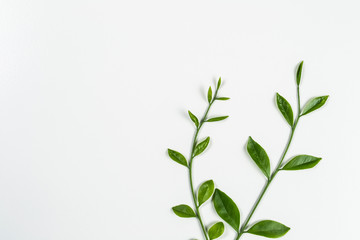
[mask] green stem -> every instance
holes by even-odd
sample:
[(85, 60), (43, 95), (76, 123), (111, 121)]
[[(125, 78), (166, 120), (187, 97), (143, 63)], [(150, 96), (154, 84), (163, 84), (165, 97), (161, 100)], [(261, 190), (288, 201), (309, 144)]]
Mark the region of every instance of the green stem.
[(297, 102), (298, 109), (298, 113), (296, 118), (291, 128), (291, 132), (289, 138), (282, 155), (275, 169), (272, 173), (270, 177), (267, 181), (260, 194), (252, 208), (244, 223), (242, 225), (236, 237), (236, 240), (239, 240), (244, 233), (246, 233), (246, 230), (248, 226), (248, 224), (250, 220), (258, 206), (272, 181), (280, 170), (284, 159), (291, 144), (297, 125), (300, 118), (301, 117), (300, 102), (299, 86), (297, 86), (297, 96), (298, 104)]
[(200, 123), (195, 132), (192, 144), (192, 148), (188, 167), (189, 169), (189, 179), (193, 201), (195, 207), (195, 211), (196, 215), (201, 227), (204, 236), (206, 240), (209, 240), (208, 235), (202, 220), (199, 208), (200, 207), (197, 202), (196, 197), (196, 196), (193, 184), (192, 175), (192, 164), (194, 157), (194, 153), (197, 142), (198, 135), (200, 131), (201, 128), (206, 120), (209, 111), (217, 96), (218, 89), (216, 89), (214, 96), (212, 100), (209, 104), (204, 115), (201, 119)]

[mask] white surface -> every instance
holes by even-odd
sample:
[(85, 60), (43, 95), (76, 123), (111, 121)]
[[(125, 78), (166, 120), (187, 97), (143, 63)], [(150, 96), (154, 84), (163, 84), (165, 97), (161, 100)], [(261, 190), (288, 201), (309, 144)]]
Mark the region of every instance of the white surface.
[[(137, 239), (179, 240), (202, 237), (196, 219), (179, 219), (169, 210), (174, 205), (191, 202), (186, 169), (168, 159), (166, 149), (171, 147), (188, 155), (193, 128), (186, 115), (187, 108), (200, 116), (206, 107), (205, 91), (221, 75), (225, 84), (220, 94), (233, 98), (228, 102), (216, 103), (211, 115), (229, 114), (231, 118), (221, 123), (206, 124), (200, 136), (212, 136), (211, 148), (195, 161), (195, 185), (210, 178), (237, 202), (244, 220), (265, 181), (246, 153), (244, 147), (249, 134), (267, 150), (274, 168), (287, 140), (289, 129), (274, 104), (274, 92), (279, 92), (295, 106), (294, 68), (300, 60), (305, 60), (301, 90), (303, 102), (313, 96), (331, 94), (328, 103), (324, 108), (302, 118), (288, 156), (304, 153), (324, 157), (318, 167), (309, 171), (280, 173), (252, 219), (275, 219), (293, 228), (282, 240), (337, 239), (356, 240), (360, 209), (359, 154), (359, 66), (360, 44), (358, 1), (180, 1), (9, 1), (0, 2), (0, 239), (8, 240), (119, 239)], [(217, 219), (211, 205), (207, 204), (202, 209), (207, 225)], [(233, 233), (228, 226), (225, 239), (233, 239)], [(248, 235), (241, 239), (263, 239)]]

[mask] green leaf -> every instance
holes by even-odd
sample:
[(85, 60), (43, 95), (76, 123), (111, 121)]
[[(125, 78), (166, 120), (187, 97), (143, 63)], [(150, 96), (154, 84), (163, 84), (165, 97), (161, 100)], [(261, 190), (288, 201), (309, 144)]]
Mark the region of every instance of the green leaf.
[(194, 157), (202, 153), (207, 147), (209, 143), (210, 139), (210, 137), (207, 137), (207, 138), (198, 144), (196, 146), (194, 152)]
[(222, 117), (217, 117), (211, 118), (206, 120), (206, 122), (214, 122), (223, 120), (229, 117), (230, 116), (220, 116)]
[(285, 119), (289, 124), (291, 127), (293, 124), (293, 112), (291, 106), (287, 100), (283, 97), (277, 93), (276, 94), (276, 99), (278, 108), (284, 117)]
[(225, 227), (223, 222), (218, 222), (216, 223), (210, 227), (209, 231), (208, 229), (208, 235), (209, 233), (210, 240), (215, 239), (219, 237), (224, 233)]
[(215, 99), (218, 100), (225, 101), (231, 99), (228, 97), (219, 97)]
[(220, 77), (217, 84), (217, 90), (220, 88), (221, 84), (221, 77)]
[(188, 165), (187, 166), (187, 161), (185, 157), (180, 153), (174, 150), (170, 149), (168, 149), (168, 154), (171, 159), (178, 163), (187, 167)]
[(216, 189), (214, 194), (213, 197), (213, 204), (216, 211), (219, 216), (226, 222), (236, 231), (238, 231), (240, 226), (240, 213), (238, 208), (232, 199), (223, 192), (218, 189)]
[(214, 184), (213, 180), (209, 180), (205, 182), (200, 186), (198, 193), (198, 200), (199, 206), (200, 206), (209, 199), (212, 195), (214, 191)]
[(296, 81), (298, 86), (299, 86), (301, 79), (302, 73), (303, 61), (301, 61), (297, 69), (296, 76)]
[(210, 103), (212, 100), (212, 91), (211, 87), (209, 87), (208, 92), (208, 102)]
[(329, 96), (327, 94), (326, 96), (322, 96), (314, 98), (308, 101), (305, 105), (303, 109), (301, 114), (302, 116), (307, 114), (323, 106), (327, 100)]
[(281, 169), (284, 170), (299, 170), (308, 169), (312, 168), (318, 164), (321, 159), (321, 158), (316, 157), (308, 155), (301, 155), (297, 156), (288, 161), (288, 163)]
[(191, 207), (187, 206), (189, 205), (182, 204), (174, 207), (172, 209), (175, 214), (180, 217), (187, 218), (196, 217), (196, 215)]
[(278, 222), (269, 220), (265, 220), (259, 222), (255, 224), (248, 230), (246, 232), (251, 234), (258, 235), (270, 238), (278, 238), (285, 235), (290, 229), (290, 228)]
[(188, 113), (190, 117), (190, 118), (194, 123), (196, 126), (197, 127), (199, 127), (199, 122), (197, 117), (189, 111), (188, 112)]
[(265, 150), (256, 142), (250, 137), (249, 137), (247, 145), (247, 150), (249, 154), (256, 164), (261, 170), (268, 179), (269, 179), (270, 175), (270, 163), (269, 158)]

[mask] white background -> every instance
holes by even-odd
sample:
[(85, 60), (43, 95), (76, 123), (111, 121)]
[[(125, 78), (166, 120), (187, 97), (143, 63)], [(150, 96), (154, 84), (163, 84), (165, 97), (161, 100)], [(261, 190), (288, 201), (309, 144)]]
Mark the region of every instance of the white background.
[[(327, 94), (331, 96), (323, 108), (301, 119), (288, 155), (307, 154), (323, 157), (319, 165), (312, 170), (280, 173), (269, 189), (252, 220), (275, 219), (293, 228), (283, 239), (337, 239), (356, 240), (360, 213), (359, 148), (359, 67), (360, 63), (359, 4), (358, 0), (328, 1), (311, 0), (295, 1), (156, 1), (0, 1), (0, 240), (125, 239), (181, 240), (202, 237), (196, 219), (179, 219), (170, 210), (172, 206), (183, 203), (192, 205), (186, 169), (169, 159), (165, 153), (168, 146), (188, 156), (194, 129), (187, 116), (187, 109), (200, 116), (206, 108), (205, 91), (220, 75), (224, 82), (221, 95), (231, 97), (231, 101), (215, 103), (211, 116), (227, 114), (231, 117), (223, 122), (205, 124), (200, 137), (211, 136), (211, 147), (194, 162), (194, 178), (196, 186), (210, 178), (238, 204), (243, 222), (264, 183), (264, 177), (247, 155), (244, 145), (250, 135), (265, 148), (274, 167), (280, 157), (289, 134), (289, 127), (276, 108), (274, 98), (276, 91), (286, 97), (295, 109), (296, 97), (294, 70), (299, 60), (304, 60), (304, 77), (301, 85), (302, 103), (312, 97)], [(218, 219), (209, 202), (201, 208), (207, 226)], [(228, 225), (223, 239), (234, 239), (234, 233)], [(264, 239), (245, 234), (242, 239)]]

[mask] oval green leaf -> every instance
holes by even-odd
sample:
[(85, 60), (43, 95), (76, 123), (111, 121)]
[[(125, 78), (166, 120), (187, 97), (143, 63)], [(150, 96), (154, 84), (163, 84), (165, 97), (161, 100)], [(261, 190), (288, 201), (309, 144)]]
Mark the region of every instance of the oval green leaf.
[(259, 222), (255, 224), (247, 231), (245, 232), (249, 233), (270, 238), (278, 238), (285, 235), (290, 229), (290, 228), (278, 222), (270, 220), (265, 220)]
[(303, 65), (303, 61), (301, 61), (297, 69), (296, 76), (296, 80), (298, 87), (299, 85), (301, 80), (302, 72)]
[(185, 157), (180, 153), (174, 150), (170, 149), (168, 149), (168, 154), (171, 159), (178, 163), (187, 167), (188, 165), (187, 166), (187, 161)]
[(283, 97), (280, 94), (276, 93), (276, 99), (278, 108), (284, 117), (285, 119), (289, 124), (291, 127), (293, 124), (293, 112), (291, 106), (287, 100)]
[(225, 227), (223, 222), (218, 222), (216, 223), (210, 227), (209, 231), (208, 229), (208, 234), (211, 240), (214, 239), (215, 239), (219, 237), (224, 233)]
[(269, 158), (265, 150), (256, 142), (250, 137), (249, 137), (247, 145), (247, 150), (249, 154), (256, 164), (261, 170), (268, 179), (269, 179), (270, 175), (270, 163)]
[(213, 197), (213, 204), (216, 211), (219, 216), (226, 222), (236, 231), (238, 232), (240, 224), (240, 214), (239, 210), (237, 206), (232, 199), (223, 192), (218, 189), (216, 189), (214, 194)]
[(229, 117), (230, 116), (220, 116), (222, 117), (217, 117), (211, 118), (206, 120), (206, 122), (212, 122), (221, 121)]
[(207, 138), (198, 144), (196, 146), (194, 152), (194, 157), (202, 153), (207, 147), (209, 143), (210, 139), (210, 137), (207, 137)]
[(172, 209), (175, 214), (180, 217), (187, 218), (196, 217), (196, 215), (192, 208), (187, 205), (184, 204), (173, 207)]
[(308, 155), (301, 155), (297, 156), (288, 161), (288, 163), (281, 169), (284, 170), (299, 170), (308, 169), (312, 168), (318, 164), (321, 159), (321, 158), (316, 157)]
[(328, 95), (326, 96), (322, 96), (314, 98), (308, 101), (305, 105), (302, 111), (301, 116), (305, 115), (323, 106), (326, 102), (329, 96)]
[(192, 121), (193, 121), (197, 128), (199, 127), (199, 122), (197, 117), (189, 111), (188, 112), (189, 116)]
[(214, 184), (213, 180), (209, 180), (205, 182), (200, 186), (200, 187), (198, 191), (198, 200), (199, 206), (200, 206), (209, 199), (212, 195), (214, 191)]
[(208, 92), (208, 102), (211, 103), (212, 99), (212, 91), (211, 87), (209, 87)]

